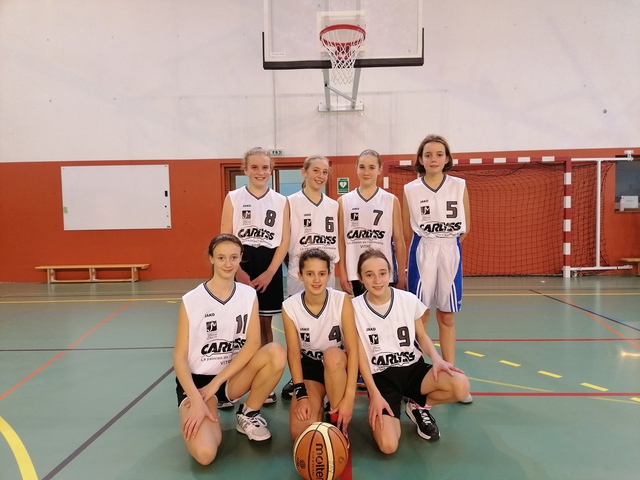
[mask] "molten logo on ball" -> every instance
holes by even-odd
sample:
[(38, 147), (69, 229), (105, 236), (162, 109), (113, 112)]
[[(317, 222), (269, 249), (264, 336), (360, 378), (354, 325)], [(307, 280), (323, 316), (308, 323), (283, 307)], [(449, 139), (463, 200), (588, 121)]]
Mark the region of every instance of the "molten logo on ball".
[(317, 422), (310, 425), (299, 437), (296, 441), (293, 449), (294, 463), (296, 469), (303, 478), (307, 480), (317, 479), (326, 480), (333, 480), (338, 478), (346, 466), (348, 458), (348, 447), (346, 439), (338, 428), (328, 423)]

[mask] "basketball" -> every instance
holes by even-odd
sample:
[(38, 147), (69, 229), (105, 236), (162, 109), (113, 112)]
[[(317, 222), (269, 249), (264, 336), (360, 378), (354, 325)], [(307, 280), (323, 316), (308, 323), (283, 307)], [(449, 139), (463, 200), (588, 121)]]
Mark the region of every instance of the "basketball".
[(341, 431), (333, 425), (325, 422), (314, 422), (298, 438), (294, 444), (293, 453), (294, 464), (299, 474), (306, 480), (316, 479), (321, 480), (333, 480), (339, 477), (347, 464), (348, 456), (348, 443)]

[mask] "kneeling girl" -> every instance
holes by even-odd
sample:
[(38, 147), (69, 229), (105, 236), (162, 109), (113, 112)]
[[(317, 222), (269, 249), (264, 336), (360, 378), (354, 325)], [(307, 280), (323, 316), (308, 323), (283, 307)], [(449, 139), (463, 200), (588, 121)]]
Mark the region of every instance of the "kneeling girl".
[(290, 431), (294, 440), (313, 422), (322, 421), (325, 408), (325, 394), (329, 402), (329, 412), (332, 416), (332, 422), (346, 434), (353, 412), (358, 364), (358, 340), (351, 302), (346, 293), (326, 287), (330, 277), (331, 257), (320, 249), (309, 249), (299, 256), (299, 276), (304, 285), (304, 290), (284, 300), (282, 314), (286, 339), (288, 361), (294, 387), (294, 393), (290, 410)]
[(256, 293), (252, 287), (234, 281), (242, 256), (242, 242), (232, 234), (220, 234), (211, 241), (208, 252), (212, 268), (212, 278), (184, 295), (179, 314), (174, 356), (178, 401), (182, 432), (189, 453), (201, 464), (208, 465), (215, 459), (223, 435), (218, 418), (218, 402), (235, 400), (249, 392), (245, 404), (240, 404), (236, 416), (236, 429), (254, 441), (268, 440), (271, 436), (266, 422), (260, 414), (260, 408), (281, 377), (286, 361), (286, 352), (283, 346), (273, 342), (261, 347), (260, 326)]
[[(435, 440), (441, 436), (430, 410), (433, 405), (455, 402), (465, 398), (469, 392), (469, 381), (462, 371), (442, 359), (427, 335), (420, 319), (427, 308), (413, 293), (389, 287), (390, 264), (384, 254), (380, 250), (368, 249), (360, 255), (358, 263), (358, 275), (366, 290), (364, 294), (353, 299), (354, 314), (361, 344), (359, 368), (369, 393), (370, 403), (368, 411), (369, 421), (376, 442), (383, 453), (392, 453), (397, 450), (401, 432), (400, 419), (403, 398), (407, 398), (406, 413), (417, 428), (418, 435), (427, 440)], [(423, 354), (429, 355), (433, 365), (425, 363)]]

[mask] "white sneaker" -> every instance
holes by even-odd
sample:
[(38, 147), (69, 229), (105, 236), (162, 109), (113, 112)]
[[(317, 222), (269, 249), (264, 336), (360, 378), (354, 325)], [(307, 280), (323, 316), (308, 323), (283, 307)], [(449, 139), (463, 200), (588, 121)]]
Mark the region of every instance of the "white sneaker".
[(241, 404), (236, 415), (237, 420), (236, 429), (237, 431), (246, 435), (250, 440), (258, 442), (267, 440), (271, 438), (271, 434), (267, 427), (267, 421), (260, 415), (260, 411), (256, 410), (245, 414), (242, 413), (243, 405)]
[(264, 403), (265, 405), (268, 404), (272, 404), (277, 402), (277, 397), (275, 391), (272, 391), (267, 398)]
[(218, 409), (225, 409), (232, 408), (235, 404), (238, 401), (236, 400), (234, 401), (230, 400), (228, 401), (218, 401)]
[(465, 404), (469, 404), (473, 402), (473, 398), (471, 394), (467, 394), (469, 395), (464, 399), (459, 401), (459, 403)]

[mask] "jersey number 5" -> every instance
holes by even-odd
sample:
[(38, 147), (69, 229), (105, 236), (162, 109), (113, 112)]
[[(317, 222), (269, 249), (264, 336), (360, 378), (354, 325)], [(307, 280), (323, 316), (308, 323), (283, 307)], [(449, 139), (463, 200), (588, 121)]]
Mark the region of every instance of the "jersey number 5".
[(456, 218), (458, 214), (457, 201), (447, 201), (446, 204), (447, 213), (446, 218)]

